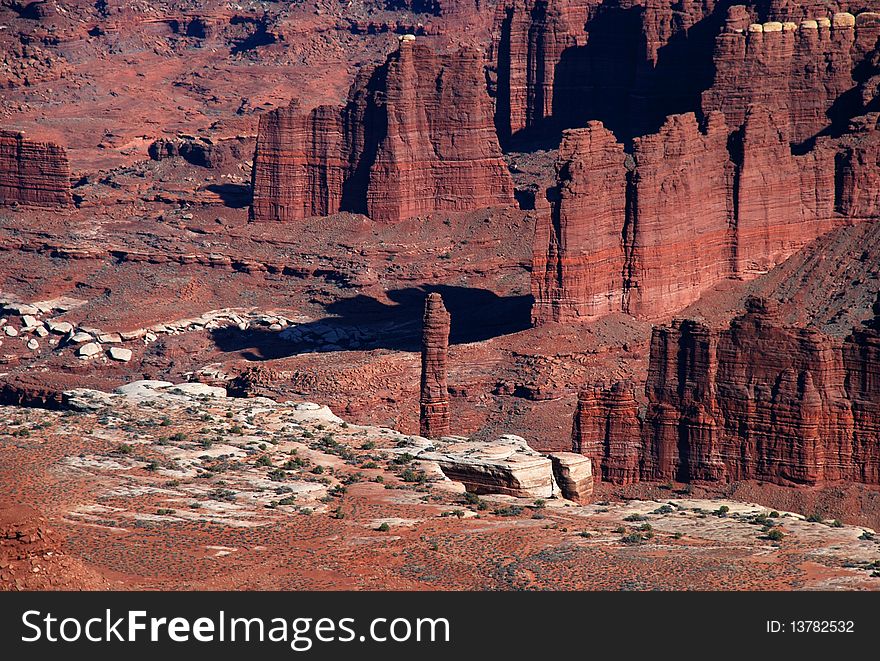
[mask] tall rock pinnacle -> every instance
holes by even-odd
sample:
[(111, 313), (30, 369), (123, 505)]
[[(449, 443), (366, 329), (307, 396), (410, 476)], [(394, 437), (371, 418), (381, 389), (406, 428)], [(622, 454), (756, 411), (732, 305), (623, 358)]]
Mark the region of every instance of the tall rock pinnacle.
[(428, 295), (425, 305), (423, 329), (420, 406), (420, 435), (429, 438), (437, 438), (449, 434), (449, 408), (447, 382), (447, 356), (450, 326), (450, 316), (445, 307), (441, 295), (435, 292)]

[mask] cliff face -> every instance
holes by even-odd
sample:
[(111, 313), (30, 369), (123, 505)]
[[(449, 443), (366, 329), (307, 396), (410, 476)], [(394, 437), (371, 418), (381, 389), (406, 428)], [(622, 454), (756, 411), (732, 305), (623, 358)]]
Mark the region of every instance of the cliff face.
[[(648, 405), (643, 426), (630, 418), (626, 430), (610, 425), (608, 401), (614, 389), (581, 396), (573, 429), (573, 450), (582, 452), (602, 466), (603, 479), (621, 483), (644, 480), (712, 481), (757, 479), (782, 484), (816, 484), (843, 480), (880, 484), (880, 404), (880, 361), (880, 304), (874, 306), (876, 317), (842, 341), (809, 329), (781, 326), (772, 306), (764, 299), (748, 299), (745, 314), (732, 321), (728, 329), (718, 333), (695, 321), (685, 320), (654, 329), (646, 393)], [(612, 432), (625, 440), (614, 445), (597, 443), (594, 439), (609, 438)], [(607, 470), (608, 464), (631, 467), (628, 471)], [(639, 448), (633, 449), (634, 439), (639, 439)]]
[(23, 206), (44, 207), (67, 207), (70, 203), (70, 172), (67, 156), (63, 147), (49, 142), (38, 142), (27, 139), (20, 132), (0, 130), (0, 205), (18, 204)]
[(535, 304), (532, 311), (533, 323), (595, 317), (621, 309), (624, 292), (624, 252), (621, 221), (625, 214), (627, 186), (623, 147), (599, 122), (590, 122), (586, 128), (565, 131), (556, 168), (558, 184), (551, 213), (542, 215), (537, 224), (532, 281)]
[(730, 133), (721, 112), (710, 113), (701, 129), (693, 113), (670, 116), (658, 133), (635, 139), (632, 157), (625, 157), (612, 135), (597, 122), (591, 122), (587, 128), (567, 131), (559, 152), (556, 190), (551, 191), (551, 211), (539, 220), (535, 243), (532, 279), (533, 323), (595, 318), (616, 310), (647, 318), (660, 318), (685, 307), (724, 278), (751, 278), (763, 273), (847, 218), (860, 218), (874, 213), (877, 142), (873, 131), (840, 143), (827, 138), (803, 155), (793, 156), (785, 130), (768, 109), (755, 105), (749, 107), (743, 127)]
[(716, 40), (714, 56), (715, 71), (713, 84), (702, 95), (703, 112), (716, 110), (724, 112), (728, 125), (739, 126), (744, 122), (750, 104), (758, 103), (773, 111), (782, 122), (789, 139), (794, 143), (800, 143), (816, 135), (831, 125), (833, 108), (843, 94), (855, 86), (854, 69), (875, 45), (880, 29), (880, 15), (865, 12), (856, 17), (847, 13), (838, 13), (829, 19), (824, 11), (798, 23), (776, 19), (754, 24), (744, 6), (734, 6), (730, 10), (725, 27)]
[(638, 413), (638, 405), (629, 384), (618, 383), (606, 390), (598, 386), (582, 390), (579, 394), (577, 408), (574, 416), (572, 434), (572, 451), (590, 457), (595, 475), (603, 480), (623, 484), (639, 481), (642, 453), (640, 431), (641, 422)]
[(746, 277), (753, 273), (761, 273), (787, 258), (807, 242), (831, 229), (834, 224), (835, 157), (833, 149), (823, 145), (802, 156), (792, 156), (785, 126), (778, 125), (776, 117), (766, 107), (752, 105), (747, 111), (745, 122), (739, 135), (737, 185), (734, 191), (735, 225), (733, 252), (735, 274)]
[(420, 434), (427, 438), (437, 438), (449, 435), (450, 428), (449, 419), (449, 406), (447, 380), (447, 357), (450, 326), (450, 316), (439, 293), (433, 292), (426, 298), (423, 326), (420, 408)]
[(842, 145), (837, 158), (837, 194), (836, 199), (837, 211), (846, 216), (855, 218), (874, 217), (880, 215), (880, 113), (875, 112), (865, 116), (855, 127), (855, 131), (842, 139)]
[(384, 96), (387, 122), (371, 168), (367, 197), (368, 215), (377, 220), (391, 221), (441, 210), (463, 211), (512, 203), (512, 183), (494, 131), (490, 103), (485, 88), (481, 54), (476, 49), (464, 48), (451, 56), (438, 56), (431, 48), (403, 40), (399, 51), (388, 59)]
[(261, 118), (253, 176), (254, 200), (251, 217), (255, 220), (290, 220), (345, 211), (364, 213), (379, 222), (392, 222), (437, 211), (463, 211), (513, 203), (513, 186), (493, 129), (491, 104), (487, 94), (479, 51), (466, 47), (453, 54), (439, 55), (430, 48), (404, 39), (398, 51), (390, 55), (383, 66), (357, 76), (345, 107), (335, 108), (324, 106), (305, 112), (296, 103)]
[(838, 96), (853, 87), (853, 68), (876, 42), (876, 16), (866, 12), (857, 17), (841, 12), (866, 10), (870, 3), (827, 0), (758, 0), (733, 6), (726, 0), (687, 0), (680, 2), (634, 0), (504, 0), (497, 5), (490, 58), (495, 76), (496, 125), (503, 144), (518, 134), (578, 126), (597, 119), (624, 141), (656, 131), (666, 115), (698, 110), (724, 110), (728, 126), (741, 126), (750, 103), (760, 103), (787, 115), (790, 139), (800, 142), (829, 125), (828, 113)]
[(503, 143), (520, 132), (581, 126), (588, 120), (600, 120), (623, 141), (657, 130), (666, 115), (693, 110), (699, 106), (700, 92), (712, 84), (711, 69), (708, 65), (715, 37), (723, 21), (722, 7), (728, 3), (711, 0), (687, 0), (683, 2), (651, 2), (637, 0), (505, 0), (497, 6), (490, 59), (496, 78), (496, 125)]
[(490, 58), (494, 64), (496, 79), (496, 105), (495, 122), (502, 142), (521, 130), (536, 126), (553, 114), (554, 81), (557, 65), (566, 49), (577, 45), (579, 36), (583, 38), (583, 27), (589, 15), (601, 4), (601, 0), (505, 0), (497, 5)]
[(630, 219), (628, 223), (631, 240), (628, 311), (641, 316), (658, 316), (680, 309), (696, 299), (702, 291), (729, 274), (729, 229), (732, 217), (731, 197), (733, 172), (726, 146), (727, 129), (720, 115), (712, 114), (702, 133), (693, 114), (671, 116), (657, 134), (637, 139), (634, 146), (635, 169)]
[(348, 168), (348, 163), (343, 151), (341, 118), (336, 108), (322, 106), (306, 112), (294, 100), (289, 106), (260, 116), (252, 185), (254, 196), (252, 215), (256, 219), (286, 221), (333, 213), (340, 210), (342, 187)]

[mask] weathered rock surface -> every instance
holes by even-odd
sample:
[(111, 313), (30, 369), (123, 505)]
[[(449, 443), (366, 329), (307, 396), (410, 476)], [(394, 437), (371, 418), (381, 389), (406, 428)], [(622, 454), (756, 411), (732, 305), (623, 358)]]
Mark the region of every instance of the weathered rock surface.
[(554, 191), (555, 201), (550, 214), (542, 214), (538, 221), (533, 262), (532, 288), (535, 301), (532, 311), (533, 323), (595, 317), (622, 309), (624, 296), (625, 251), (623, 243), (622, 221), (625, 217), (627, 180), (623, 147), (600, 122), (590, 122), (586, 128), (565, 131), (557, 163), (558, 190)]
[(827, 114), (841, 94), (853, 87), (853, 69), (876, 44), (878, 15), (865, 11), (856, 16), (844, 12), (871, 8), (866, 3), (763, 0), (733, 7), (721, 2), (646, 2), (642, 0), (505, 0), (497, 4), (490, 55), (496, 104), (496, 125), (503, 144), (511, 138), (583, 125), (590, 120), (599, 120), (623, 141), (656, 131), (667, 115), (694, 110), (724, 110), (728, 126), (741, 126), (750, 103), (758, 102), (783, 113), (791, 139), (800, 142), (832, 123)]
[(24, 206), (55, 208), (69, 206), (71, 201), (70, 192), (70, 171), (67, 156), (63, 147), (49, 142), (39, 142), (28, 139), (21, 132), (0, 130), (0, 206), (16, 204)]
[(486, 93), (480, 53), (466, 46), (452, 54), (438, 54), (431, 47), (403, 39), (398, 50), (390, 55), (382, 66), (359, 74), (350, 91), (348, 103), (342, 108), (322, 106), (306, 112), (295, 103), (261, 117), (254, 164), (252, 219), (283, 221), (347, 211), (366, 214), (375, 221), (392, 222), (437, 211), (464, 211), (513, 203), (513, 188), (493, 127), (490, 99)]
[(450, 327), (450, 316), (443, 303), (442, 297), (439, 293), (433, 292), (426, 297), (423, 323), (420, 400), (420, 434), (427, 438), (437, 438), (449, 434), (450, 427), (449, 418), (449, 396), (447, 382), (447, 357)]
[[(865, 116), (853, 126), (853, 130), (841, 138), (838, 158), (836, 207), (838, 212), (848, 217), (855, 218), (875, 217), (880, 216), (880, 113), (875, 112)], [(876, 97), (880, 102), (880, 92)]]
[(663, 315), (685, 306), (696, 299), (702, 291), (730, 273), (728, 232), (732, 216), (733, 167), (726, 148), (727, 128), (720, 113), (713, 113), (708, 117), (702, 132), (693, 114), (669, 117), (659, 133), (635, 140), (633, 155), (635, 165), (631, 217), (626, 229), (631, 243), (627, 310), (634, 314), (649, 317)]
[(341, 210), (344, 183), (350, 168), (343, 144), (342, 120), (338, 107), (320, 106), (310, 111), (304, 111), (296, 100), (289, 105), (261, 116), (254, 162), (253, 177), (254, 197), (251, 216), (256, 220), (288, 221), (318, 215), (328, 215)]
[(632, 157), (624, 157), (622, 147), (599, 122), (590, 122), (587, 128), (566, 131), (557, 162), (557, 188), (549, 190), (551, 209), (538, 220), (532, 269), (533, 323), (596, 318), (612, 312), (624, 312), (643, 318), (662, 318), (696, 301), (704, 292), (726, 278), (751, 279), (779, 264), (815, 238), (842, 224), (875, 216), (878, 208), (877, 179), (880, 136), (874, 114), (861, 116), (851, 132), (837, 138), (824, 138), (805, 154), (793, 155), (784, 125), (765, 106), (751, 105), (741, 128), (730, 131), (721, 112), (711, 112), (701, 127), (692, 113), (670, 116), (658, 133), (635, 139)]
[(581, 503), (586, 503), (590, 502), (593, 490), (593, 477), (591, 460), (583, 455), (574, 453), (559, 452), (548, 455), (552, 463), (554, 478), (564, 498)]
[(758, 103), (770, 109), (783, 120), (786, 133), (792, 142), (799, 143), (816, 135), (831, 124), (829, 111), (841, 95), (855, 86), (853, 70), (875, 46), (880, 29), (880, 23), (866, 14), (856, 18), (849, 14), (836, 16), (834, 21), (828, 20), (826, 10), (813, 16), (824, 21), (806, 20), (799, 23), (753, 23), (745, 6), (730, 7), (725, 29), (717, 37), (714, 56), (715, 70), (714, 84), (702, 95), (703, 112), (722, 111), (730, 127), (743, 124), (750, 104)]
[(445, 475), (451, 480), (463, 483), (467, 491), (477, 494), (488, 494), (492, 493), (531, 498), (550, 498), (559, 492), (554, 479), (551, 459), (531, 449), (523, 438), (507, 434), (491, 443), (451, 439), (436, 450), (420, 453), (417, 458), (437, 462)]
[[(763, 480), (780, 484), (817, 484), (840, 481), (880, 484), (880, 413), (876, 374), (880, 373), (880, 297), (874, 311), (876, 316), (843, 340), (823, 334), (812, 328), (791, 328), (779, 323), (774, 306), (767, 299), (748, 298), (745, 314), (733, 320), (727, 330), (717, 332), (694, 320), (680, 320), (654, 330), (646, 392), (648, 404), (643, 425), (632, 415), (621, 432), (612, 425), (608, 392), (582, 394), (573, 426), (573, 449), (593, 458), (606, 480), (622, 483), (643, 480), (711, 481), (728, 480)], [(628, 440), (614, 447), (606, 440), (614, 433)]]
[(740, 133), (736, 188), (734, 192), (735, 226), (733, 236), (734, 274), (745, 277), (752, 273), (765, 272), (788, 257), (808, 242), (834, 227), (835, 165), (834, 149), (824, 143), (802, 156), (792, 156), (786, 127), (777, 121), (778, 113), (774, 114), (763, 106), (754, 104), (748, 108), (744, 125)]
[(640, 473), (641, 450), (640, 431), (641, 422), (638, 413), (639, 406), (634, 397), (631, 384), (615, 383), (609, 390), (599, 386), (584, 389), (579, 393), (572, 431), (572, 451), (591, 457), (593, 470), (599, 479), (623, 484), (638, 481)]

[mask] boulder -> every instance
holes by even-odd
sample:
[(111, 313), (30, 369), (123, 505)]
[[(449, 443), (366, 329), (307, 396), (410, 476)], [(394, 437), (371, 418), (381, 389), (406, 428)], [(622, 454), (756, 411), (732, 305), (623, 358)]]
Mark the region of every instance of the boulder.
[(114, 347), (109, 348), (108, 355), (114, 360), (123, 362), (127, 362), (131, 360), (132, 356), (132, 351), (129, 349), (121, 347)]
[(89, 342), (79, 347), (77, 351), (77, 355), (83, 358), (88, 358), (96, 355), (101, 353), (101, 348), (99, 344), (94, 342)]
[(593, 477), (591, 460), (583, 455), (569, 452), (557, 452), (548, 455), (552, 463), (555, 481), (559, 487), (564, 498), (581, 503), (586, 503), (590, 502), (593, 490)]

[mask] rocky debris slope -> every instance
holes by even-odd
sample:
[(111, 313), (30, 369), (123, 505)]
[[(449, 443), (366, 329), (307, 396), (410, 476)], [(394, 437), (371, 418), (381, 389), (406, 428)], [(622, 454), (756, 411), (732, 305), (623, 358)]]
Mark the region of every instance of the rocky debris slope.
[(490, 101), (485, 91), (479, 51), (466, 46), (451, 54), (440, 54), (406, 35), (381, 67), (361, 72), (350, 89), (348, 103), (343, 107), (320, 106), (306, 111), (297, 102), (261, 117), (254, 163), (252, 220), (285, 221), (346, 211), (366, 214), (375, 221), (393, 222), (438, 211), (465, 211), (512, 203), (513, 188), (492, 124)]
[(4, 505), (0, 506), (0, 591), (47, 590), (90, 590), (107, 589), (110, 584), (95, 571), (84, 567), (80, 561), (68, 555), (64, 550), (63, 536), (49, 526), (48, 520), (32, 507), (25, 505)]
[(70, 170), (66, 153), (63, 147), (50, 142), (39, 142), (26, 138), (22, 132), (0, 130), (0, 206), (18, 205), (35, 207), (62, 208), (70, 205)]
[[(648, 408), (642, 415), (630, 395), (624, 396), (620, 385), (607, 392), (581, 394), (573, 428), (573, 448), (593, 458), (604, 479), (619, 483), (652, 480), (704, 481), (763, 480), (779, 484), (818, 484), (845, 481), (876, 485), (880, 482), (880, 394), (873, 376), (880, 368), (878, 347), (880, 324), (880, 296), (874, 306), (874, 317), (843, 340), (823, 334), (814, 328), (787, 327), (780, 322), (773, 303), (753, 296), (746, 303), (746, 313), (732, 321), (727, 331), (714, 331), (699, 321), (682, 320), (654, 329), (646, 389)], [(630, 411), (621, 418), (620, 410)]]

